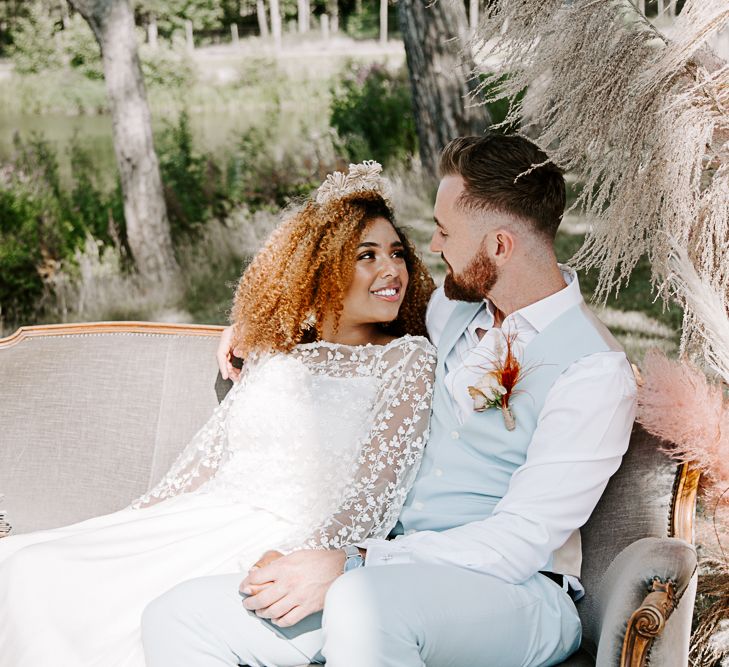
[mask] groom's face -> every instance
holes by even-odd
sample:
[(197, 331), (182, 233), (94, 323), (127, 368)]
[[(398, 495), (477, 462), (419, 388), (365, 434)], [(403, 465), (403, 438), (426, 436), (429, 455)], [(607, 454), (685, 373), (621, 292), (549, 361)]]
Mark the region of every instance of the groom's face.
[(452, 175), (442, 178), (437, 194), (434, 211), (436, 227), (431, 241), (430, 250), (440, 254), (446, 266), (446, 277), (444, 283), (444, 290), (447, 297), (456, 300), (476, 302), (486, 297), (498, 278), (498, 268), (493, 259), (489, 256), (487, 238), (490, 227), (482, 215), (476, 215), (460, 204), (459, 199), (464, 189), (464, 182), (461, 177)]

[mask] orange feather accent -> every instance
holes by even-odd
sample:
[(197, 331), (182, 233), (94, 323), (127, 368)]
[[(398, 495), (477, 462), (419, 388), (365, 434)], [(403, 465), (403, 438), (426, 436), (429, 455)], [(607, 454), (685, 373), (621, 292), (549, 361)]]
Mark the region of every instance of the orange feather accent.
[(494, 376), (502, 386), (506, 389), (506, 393), (502, 397), (502, 404), (504, 408), (507, 408), (511, 397), (518, 382), (524, 377), (525, 373), (522, 373), (522, 367), (513, 352), (513, 346), (517, 338), (517, 334), (509, 334), (505, 336), (506, 344), (506, 353), (502, 361), (498, 356), (495, 361), (495, 367), (492, 372)]

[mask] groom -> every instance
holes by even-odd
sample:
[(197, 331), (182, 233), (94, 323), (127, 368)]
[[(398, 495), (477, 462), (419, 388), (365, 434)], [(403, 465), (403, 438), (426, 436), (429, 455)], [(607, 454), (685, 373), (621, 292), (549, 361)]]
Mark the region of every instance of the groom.
[[(142, 622), (149, 667), (238, 665), (286, 667), (324, 660), (335, 667), (388, 667), (557, 664), (578, 648), (581, 625), (573, 602), (585, 593), (579, 581), (581, 557), (579, 527), (587, 521), (627, 447), (635, 412), (636, 384), (624, 353), (583, 302), (575, 272), (557, 264), (553, 243), (566, 201), (563, 175), (535, 145), (522, 137), (491, 135), (455, 139), (443, 150), (431, 250), (440, 254), (448, 268), (444, 286), (432, 295), (426, 322), (438, 354), (431, 432), (420, 470), (390, 540), (370, 539), (345, 551), (301, 551), (282, 557), (270, 553), (240, 584), (244, 609), (238, 591), (240, 575), (201, 578), (182, 584), (149, 605)], [(506, 411), (502, 391), (488, 379), (506, 360), (517, 371)]]

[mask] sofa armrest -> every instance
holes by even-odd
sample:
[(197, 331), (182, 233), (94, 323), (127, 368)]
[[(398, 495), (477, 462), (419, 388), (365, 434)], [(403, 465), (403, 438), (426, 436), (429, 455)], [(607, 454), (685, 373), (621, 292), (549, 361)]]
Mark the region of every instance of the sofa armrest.
[[(638, 540), (624, 549), (613, 561), (603, 577), (598, 591), (599, 601), (598, 627), (595, 636), (599, 637), (596, 667), (638, 667), (646, 664), (647, 656), (654, 639), (662, 632), (666, 621), (689, 585), (697, 564), (696, 552), (693, 546), (681, 539), (648, 537)], [(683, 663), (677, 655), (677, 666)]]

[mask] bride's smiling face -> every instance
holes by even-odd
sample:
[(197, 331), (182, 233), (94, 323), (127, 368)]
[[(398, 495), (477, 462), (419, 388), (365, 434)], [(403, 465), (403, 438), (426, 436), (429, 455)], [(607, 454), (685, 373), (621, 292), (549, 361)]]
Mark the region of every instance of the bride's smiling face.
[(396, 319), (408, 285), (409, 276), (406, 264), (404, 247), (396, 231), (387, 219), (379, 217), (371, 221), (364, 230), (356, 251), (353, 276), (342, 303), (340, 326), (348, 327), (369, 324), (385, 323)]

